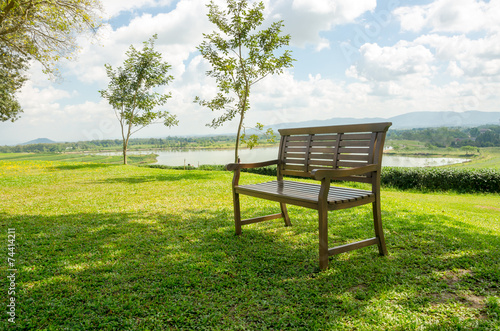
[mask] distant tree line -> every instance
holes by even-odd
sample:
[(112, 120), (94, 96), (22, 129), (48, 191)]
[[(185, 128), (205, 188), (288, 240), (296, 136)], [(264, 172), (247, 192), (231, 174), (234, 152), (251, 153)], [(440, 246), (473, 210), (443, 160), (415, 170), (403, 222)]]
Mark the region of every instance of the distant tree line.
[(484, 147), (500, 147), (500, 126), (496, 125), (486, 125), (484, 126), (469, 128), (450, 128), (446, 127), (434, 128), (423, 128), (407, 130), (389, 130), (387, 138), (393, 140), (413, 140), (423, 142), (436, 147), (461, 147), (465, 146)]
[[(120, 150), (123, 143), (121, 139), (116, 139), (112, 140), (100, 140), (73, 142), (57, 143), (43, 143), (26, 145), (6, 146), (0, 146), (0, 153), (50, 153), (73, 152), (91, 151), (112, 150)], [(215, 136), (211, 137), (177, 137), (155, 138), (140, 138), (130, 139), (128, 145), (146, 149), (150, 148), (152, 149), (177, 148), (202, 147), (207, 148), (211, 147), (215, 148), (222, 145), (232, 144), (234, 140), (234, 136)]]

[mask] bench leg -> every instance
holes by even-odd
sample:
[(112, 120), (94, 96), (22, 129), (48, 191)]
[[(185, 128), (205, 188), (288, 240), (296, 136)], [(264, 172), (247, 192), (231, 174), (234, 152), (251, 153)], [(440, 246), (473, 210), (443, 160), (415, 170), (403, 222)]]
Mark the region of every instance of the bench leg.
[(233, 192), (234, 215), (235, 227), (235, 231), (236, 235), (240, 235), (242, 231), (241, 228), (241, 216), (240, 205), (239, 194)]
[(292, 225), (288, 214), (286, 204), (284, 203), (280, 203), (281, 210), (282, 216), (284, 220), (285, 224), (285, 226), (290, 226)]
[(318, 212), (319, 216), (319, 266), (321, 270), (328, 269), (328, 260), (329, 256), (328, 251), (328, 210), (325, 208), (320, 208)]
[(385, 241), (382, 224), (381, 215), (380, 199), (378, 195), (377, 198), (373, 204), (373, 210), (374, 222), (375, 234), (378, 239), (379, 243), (378, 242), (379, 254), (383, 256), (389, 255), (386, 246)]

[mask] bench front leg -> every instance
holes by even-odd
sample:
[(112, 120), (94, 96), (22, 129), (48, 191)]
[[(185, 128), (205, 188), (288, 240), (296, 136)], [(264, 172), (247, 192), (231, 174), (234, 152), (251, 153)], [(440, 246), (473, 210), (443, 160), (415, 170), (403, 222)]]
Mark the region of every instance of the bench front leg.
[(322, 182), (321, 187), (318, 198), (319, 234), (319, 266), (322, 271), (328, 268), (329, 259), (328, 244), (328, 195), (330, 187), (330, 179), (323, 179)]
[(285, 203), (280, 203), (281, 211), (281, 215), (284, 220), (285, 224), (285, 226), (290, 226), (292, 225), (288, 214), (287, 208)]
[(236, 186), (238, 186), (239, 182), (240, 174), (240, 170), (238, 169), (234, 171), (232, 185), (233, 199), (234, 215), (235, 227), (235, 231), (236, 235), (240, 235), (242, 231), (241, 228), (241, 219), (240, 202), (239, 195), (235, 190)]

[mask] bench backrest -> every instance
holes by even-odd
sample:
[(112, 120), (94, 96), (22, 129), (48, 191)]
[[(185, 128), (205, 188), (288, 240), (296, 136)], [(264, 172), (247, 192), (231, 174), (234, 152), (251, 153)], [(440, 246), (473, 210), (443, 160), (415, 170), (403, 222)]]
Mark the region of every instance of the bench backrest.
[[(281, 136), (279, 155), (278, 176), (288, 175), (304, 177), (310, 177), (312, 169), (337, 169), (358, 167), (369, 164), (377, 164), (380, 171), (383, 149), (386, 133), (392, 122), (363, 124), (285, 129), (278, 130)], [(372, 183), (371, 175), (365, 176), (353, 176), (342, 179), (345, 180)]]

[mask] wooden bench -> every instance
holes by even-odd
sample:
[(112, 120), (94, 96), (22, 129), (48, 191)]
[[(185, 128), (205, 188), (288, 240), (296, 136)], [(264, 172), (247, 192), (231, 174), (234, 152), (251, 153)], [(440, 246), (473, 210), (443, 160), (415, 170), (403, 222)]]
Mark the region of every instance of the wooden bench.
[[(381, 163), (386, 132), (393, 123), (373, 123), (368, 124), (282, 129), (279, 130), (281, 137), (277, 160), (254, 163), (233, 163), (226, 165), (226, 170), (235, 171), (232, 184), (233, 194), (235, 229), (238, 236), (243, 225), (279, 218), (283, 218), (286, 226), (291, 225), (287, 210), (286, 203), (318, 210), (319, 218), (319, 265), (321, 269), (327, 269), (329, 256), (372, 245), (378, 245), (380, 255), (387, 255), (381, 219), (380, 198), (380, 181)], [(375, 237), (368, 239), (332, 248), (328, 248), (328, 211), (354, 207), (372, 202)], [(281, 213), (248, 219), (241, 220), (239, 194), (280, 202)], [(259, 184), (239, 185), (240, 169), (261, 167), (277, 164), (277, 180)], [(332, 186), (331, 180), (340, 181), (351, 181), (371, 184), (371, 190), (365, 190)], [(284, 180), (283, 176), (295, 176), (319, 180), (321, 184)]]

